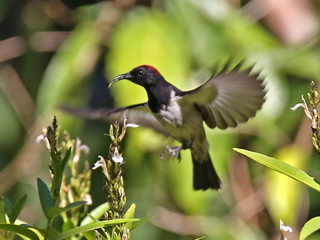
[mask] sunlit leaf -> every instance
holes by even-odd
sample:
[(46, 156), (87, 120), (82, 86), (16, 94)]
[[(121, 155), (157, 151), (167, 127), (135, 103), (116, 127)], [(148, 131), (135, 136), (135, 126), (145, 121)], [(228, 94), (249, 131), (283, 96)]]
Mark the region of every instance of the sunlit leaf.
[[(124, 215), (124, 219), (129, 219), (134, 218), (135, 211), (136, 207), (136, 206), (134, 203), (132, 204), (131, 205)], [(130, 229), (131, 229), (132, 225), (132, 222), (129, 222), (125, 224), (125, 228)]]
[(76, 227), (67, 231), (63, 232), (57, 236), (53, 237), (52, 240), (55, 240), (64, 239), (71, 236), (85, 232), (100, 228), (117, 224), (125, 223), (130, 222), (139, 221), (139, 219), (117, 219), (113, 220), (108, 220), (90, 223), (82, 226)]
[(315, 217), (306, 222), (302, 228), (299, 236), (299, 240), (304, 240), (313, 233), (320, 229), (320, 217)]
[(310, 176), (306, 173), (300, 169), (294, 167), (286, 163), (259, 153), (254, 152), (242, 149), (234, 148), (234, 150), (260, 163), (266, 166), (271, 169), (281, 173), (298, 181), (318, 191), (320, 191), (320, 185), (315, 181), (313, 177)]
[(32, 240), (37, 240), (39, 239), (38, 235), (31, 230), (26, 227), (20, 225), (10, 224), (0, 224), (0, 229), (10, 231), (19, 234)]
[(82, 233), (84, 237), (88, 240), (95, 240), (96, 238), (95, 232), (93, 231), (87, 231), (89, 232), (84, 232)]
[(81, 221), (80, 225), (82, 226), (87, 224), (90, 223), (94, 222), (96, 220), (101, 218), (110, 208), (110, 204), (107, 202), (100, 205), (94, 209)]

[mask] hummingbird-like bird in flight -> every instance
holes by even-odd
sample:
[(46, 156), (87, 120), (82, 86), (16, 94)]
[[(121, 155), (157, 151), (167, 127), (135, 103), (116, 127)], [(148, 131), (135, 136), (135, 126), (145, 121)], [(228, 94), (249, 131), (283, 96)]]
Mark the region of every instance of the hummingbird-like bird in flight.
[(229, 127), (235, 127), (240, 123), (248, 121), (248, 119), (256, 115), (256, 113), (262, 106), (265, 100), (265, 91), (262, 80), (259, 79), (259, 74), (252, 74), (252, 67), (247, 68), (242, 70), (242, 63), (240, 63), (230, 70), (228, 64), (219, 72), (216, 71), (204, 84), (192, 90), (186, 91), (182, 91), (165, 80), (165, 79), (155, 67), (148, 65), (142, 65), (135, 68), (129, 72), (116, 76), (109, 85), (109, 87), (116, 82), (126, 79), (143, 87), (146, 91), (148, 98), (147, 102), (120, 108), (102, 109), (76, 109), (64, 107), (66, 111), (79, 116), (92, 119), (103, 119), (109, 121), (122, 121), (125, 117), (130, 122), (135, 123), (142, 126), (151, 128), (165, 136), (169, 136), (181, 143), (181, 146), (166, 146), (164, 150), (170, 158), (180, 158), (180, 151), (183, 149), (190, 149), (192, 158), (193, 168), (193, 186), (195, 190), (220, 189), (222, 185), (209, 154), (209, 145), (206, 136), (203, 124), (205, 123), (209, 128), (216, 128), (225, 129)]

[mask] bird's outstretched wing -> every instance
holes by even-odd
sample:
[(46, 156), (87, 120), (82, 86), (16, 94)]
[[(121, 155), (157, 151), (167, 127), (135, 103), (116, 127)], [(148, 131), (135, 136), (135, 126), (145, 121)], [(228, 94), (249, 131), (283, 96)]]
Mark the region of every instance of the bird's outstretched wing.
[(170, 136), (167, 132), (153, 115), (149, 108), (147, 103), (142, 103), (140, 104), (132, 105), (127, 107), (119, 108), (103, 109), (81, 108), (83, 109), (69, 107), (67, 106), (62, 106), (61, 109), (66, 112), (79, 117), (96, 120), (104, 120), (110, 122), (118, 121), (119, 123), (123, 122), (125, 117), (129, 123), (134, 123), (140, 125), (144, 127), (151, 128), (156, 131), (166, 136)]
[(223, 129), (230, 127), (236, 127), (238, 123), (245, 122), (251, 117), (255, 116), (256, 112), (261, 108), (265, 100), (265, 93), (263, 83), (257, 74), (251, 74), (252, 67), (246, 69), (240, 72), (243, 63), (239, 63), (236, 67), (228, 71), (229, 66), (228, 65), (218, 73), (213, 75), (210, 79), (201, 86), (191, 91), (184, 92), (184, 96), (181, 101), (193, 102), (200, 112), (207, 125), (211, 128), (217, 127)]

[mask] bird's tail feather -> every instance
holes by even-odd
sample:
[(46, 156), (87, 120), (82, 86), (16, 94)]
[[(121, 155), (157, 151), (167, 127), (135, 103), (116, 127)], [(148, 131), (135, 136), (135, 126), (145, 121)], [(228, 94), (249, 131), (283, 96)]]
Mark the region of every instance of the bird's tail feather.
[(193, 185), (195, 190), (206, 190), (210, 188), (213, 189), (220, 189), (221, 187), (221, 182), (216, 172), (210, 157), (209, 153), (207, 153), (207, 156), (205, 161), (197, 161), (197, 159), (195, 159), (194, 154), (192, 154), (193, 168)]

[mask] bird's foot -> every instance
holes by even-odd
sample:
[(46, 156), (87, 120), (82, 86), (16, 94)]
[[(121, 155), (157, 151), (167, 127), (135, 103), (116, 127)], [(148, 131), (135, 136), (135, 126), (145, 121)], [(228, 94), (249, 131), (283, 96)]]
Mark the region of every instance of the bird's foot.
[(170, 159), (177, 158), (180, 162), (181, 158), (181, 154), (180, 153), (183, 148), (182, 146), (165, 146), (162, 152), (160, 157), (163, 158), (167, 155), (169, 160)]

